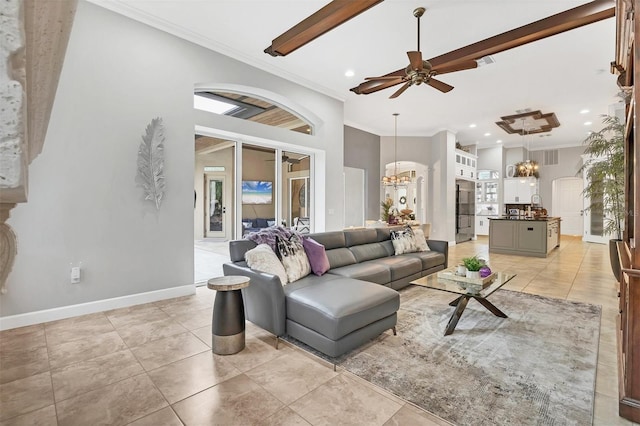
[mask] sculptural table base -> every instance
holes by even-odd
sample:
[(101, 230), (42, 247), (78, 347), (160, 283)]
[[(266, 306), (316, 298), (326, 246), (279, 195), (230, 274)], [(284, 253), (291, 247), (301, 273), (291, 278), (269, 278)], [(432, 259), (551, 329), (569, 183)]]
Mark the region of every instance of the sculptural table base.
[(444, 336), (452, 334), (470, 299), (472, 298), (478, 301), (482, 305), (496, 316), (504, 318), (509, 318), (494, 305), (483, 297), (476, 297), (472, 295), (463, 295), (449, 303), (450, 306), (454, 306), (456, 307), (446, 327)]

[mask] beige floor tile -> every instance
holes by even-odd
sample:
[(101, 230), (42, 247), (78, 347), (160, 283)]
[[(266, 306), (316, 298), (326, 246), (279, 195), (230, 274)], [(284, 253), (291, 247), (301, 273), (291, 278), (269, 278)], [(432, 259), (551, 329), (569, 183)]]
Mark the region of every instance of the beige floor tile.
[(72, 341), (83, 339), (101, 334), (110, 332), (115, 329), (103, 313), (98, 313), (79, 317), (66, 319), (45, 324), (45, 332), (47, 341), (47, 345), (53, 346)]
[(183, 426), (183, 424), (175, 413), (171, 407), (166, 407), (162, 409), (146, 416), (129, 424), (129, 426)]
[(0, 373), (0, 384), (6, 383), (40, 373), (44, 372), (49, 370), (49, 363), (47, 349), (46, 347), (39, 347), (41, 348), (19, 351), (8, 351), (0, 354), (0, 362), (1, 366)]
[(127, 349), (76, 363), (51, 371), (51, 375), (56, 402), (77, 396), (118, 381), (137, 375), (144, 371), (142, 367), (131, 352)]
[(210, 351), (210, 348), (190, 332), (187, 332), (152, 341), (143, 345), (133, 348), (132, 351), (138, 360), (147, 371), (151, 370), (205, 351)]
[(600, 393), (596, 392), (594, 412), (594, 426), (630, 426), (631, 422), (623, 418), (618, 415), (618, 398), (604, 395)]
[(618, 374), (617, 369), (598, 368), (596, 378), (596, 391), (600, 394), (616, 398), (618, 397)]
[(106, 316), (116, 329), (121, 328), (128, 325), (146, 323), (169, 318), (168, 314), (152, 304), (144, 304), (105, 312)]
[(203, 327), (192, 330), (191, 329), (192, 334), (193, 334), (210, 348), (212, 344), (212, 334), (211, 325), (210, 325)]
[(258, 366), (292, 351), (292, 349), (285, 345), (280, 345), (278, 349), (256, 338), (246, 339), (246, 347), (240, 352), (233, 355), (227, 356), (229, 362), (231, 363), (242, 372), (245, 372)]
[(209, 425), (213, 424), (232, 425), (240, 425), (244, 426), (258, 423), (283, 408), (283, 404), (276, 398), (251, 380), (246, 375), (241, 374), (173, 405), (174, 410), (186, 425)]
[(48, 406), (14, 418), (2, 421), (0, 421), (0, 426), (57, 426), (57, 420), (55, 407), (53, 404)]
[(172, 404), (241, 374), (228, 360), (228, 356), (218, 356), (209, 351), (204, 352), (159, 368), (148, 373), (152, 380), (168, 401)]
[(58, 421), (59, 426), (74, 425), (124, 425), (153, 413), (168, 405), (164, 398), (145, 374), (141, 374), (84, 394), (57, 403)]
[(44, 328), (42, 324), (32, 326), (17, 328), (0, 332), (0, 356), (5, 353), (9, 352), (31, 350), (47, 346), (46, 343)]
[(50, 373), (46, 372), (0, 385), (0, 420), (8, 419), (40, 409), (53, 404), (54, 402)]
[(290, 351), (289, 353), (261, 365), (244, 373), (253, 381), (260, 385), (285, 404), (289, 404), (304, 395), (336, 376), (338, 373), (334, 372), (332, 367), (328, 367), (300, 354), (296, 351)]
[(408, 403), (406, 403), (395, 415), (384, 424), (384, 426), (399, 426), (412, 425), (435, 426), (450, 426), (452, 424), (430, 413), (420, 409)]
[(212, 323), (212, 307), (207, 307), (207, 308), (196, 310), (188, 313), (184, 313), (178, 314), (173, 316), (173, 319), (179, 323), (188, 330), (192, 330), (204, 327)]
[(260, 426), (310, 426), (311, 424), (305, 420), (300, 416), (288, 407), (285, 407), (275, 413), (257, 424)]
[(364, 386), (345, 375), (341, 374), (294, 402), (289, 407), (313, 425), (354, 425), (358, 424), (377, 425), (382, 425), (400, 410), (402, 405), (385, 397), (368, 387)]
[(187, 330), (179, 324), (175, 322), (169, 317), (145, 323), (130, 323), (118, 328), (118, 332), (129, 348), (131, 348), (142, 345), (151, 341), (186, 332)]
[(81, 339), (55, 345), (50, 345), (48, 349), (50, 365), (52, 369), (60, 368), (71, 364), (115, 352), (123, 350), (127, 348), (123, 340), (116, 331), (112, 331), (105, 333), (91, 336)]

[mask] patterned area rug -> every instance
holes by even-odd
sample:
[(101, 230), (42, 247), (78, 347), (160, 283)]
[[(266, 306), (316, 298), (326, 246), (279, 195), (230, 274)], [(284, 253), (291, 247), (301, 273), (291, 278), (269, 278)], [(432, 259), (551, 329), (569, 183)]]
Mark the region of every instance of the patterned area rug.
[(401, 302), (396, 337), (388, 332), (366, 345), (333, 361), (349, 371), (457, 425), (590, 425), (592, 420), (601, 310), (599, 306), (543, 297), (500, 289), (488, 299), (510, 318), (498, 318), (475, 301), (470, 301), (453, 334), (444, 337), (444, 330), (454, 308), (447, 305), (456, 295), (440, 291), (411, 286), (401, 291)]

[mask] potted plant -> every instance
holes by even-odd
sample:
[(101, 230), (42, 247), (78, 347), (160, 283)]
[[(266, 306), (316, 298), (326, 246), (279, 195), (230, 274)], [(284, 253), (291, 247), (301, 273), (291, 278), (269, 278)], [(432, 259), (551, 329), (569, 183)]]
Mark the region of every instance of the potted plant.
[(586, 147), (584, 153), (590, 156), (584, 163), (577, 173), (583, 173), (587, 178), (583, 194), (589, 197), (590, 204), (586, 209), (604, 217), (604, 234), (612, 237), (609, 243), (610, 259), (613, 272), (617, 279), (620, 280), (620, 271), (616, 243), (622, 240), (625, 210), (624, 189), (624, 125), (616, 116), (603, 116), (603, 122), (604, 126), (600, 131), (591, 133), (584, 141)]
[(467, 278), (473, 278), (477, 279), (480, 278), (480, 269), (484, 266), (484, 262), (476, 256), (467, 258), (463, 258), (462, 261), (467, 270), (466, 275)]

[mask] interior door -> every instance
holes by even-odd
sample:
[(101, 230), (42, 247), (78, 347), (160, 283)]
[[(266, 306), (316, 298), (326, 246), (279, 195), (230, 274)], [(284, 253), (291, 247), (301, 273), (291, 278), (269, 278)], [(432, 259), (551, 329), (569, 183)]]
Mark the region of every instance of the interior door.
[(583, 187), (583, 179), (574, 177), (556, 178), (552, 183), (552, 216), (562, 217), (562, 233), (566, 235), (583, 235), (584, 224), (583, 209), (583, 197), (582, 193)]
[(225, 176), (219, 175), (205, 174), (205, 233), (206, 237), (215, 238), (223, 238), (228, 239), (227, 231), (231, 228), (228, 222), (232, 216), (231, 212), (227, 210), (229, 205), (225, 182)]
[[(583, 199), (584, 219), (584, 228), (583, 241), (596, 243), (607, 244), (610, 237), (604, 233), (605, 217), (602, 208), (593, 207), (589, 208), (593, 202), (589, 197), (585, 196)], [(585, 171), (583, 185), (587, 185), (586, 179), (587, 171)], [(602, 204), (597, 202), (599, 200), (595, 200), (595, 205)], [(564, 228), (564, 223), (562, 225)]]

